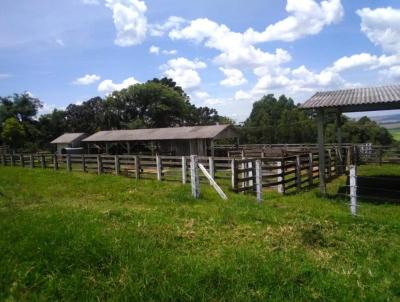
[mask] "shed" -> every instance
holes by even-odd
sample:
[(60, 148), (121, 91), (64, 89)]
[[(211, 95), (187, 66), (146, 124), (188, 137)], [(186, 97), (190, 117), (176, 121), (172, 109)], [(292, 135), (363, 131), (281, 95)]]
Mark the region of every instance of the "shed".
[(86, 136), (87, 138), (87, 134), (83, 133), (65, 133), (62, 135), (50, 142), (51, 144), (55, 144), (57, 148), (57, 153), (59, 154), (66, 153), (67, 148), (77, 148), (81, 147), (81, 142)]
[(373, 87), (357, 88), (332, 91), (318, 92), (302, 105), (303, 109), (312, 110), (317, 114), (319, 161), (319, 184), (321, 193), (326, 194), (325, 175), (325, 152), (324, 147), (325, 143), (324, 134), (324, 119), (327, 114), (335, 114), (336, 118), (337, 143), (340, 149), (342, 145), (341, 128), (341, 114), (347, 112), (357, 112), (400, 109), (400, 85), (390, 85), (392, 86)]
[(118, 144), (124, 146), (127, 153), (142, 151), (147, 150), (152, 153), (174, 155), (187, 155), (196, 154), (201, 156), (214, 155), (214, 144), (216, 140), (238, 138), (238, 134), (232, 125), (212, 125), (210, 126), (176, 127), (168, 128), (134, 129), (136, 130), (122, 130), (100, 131), (84, 139), (83, 142), (96, 145), (100, 148), (105, 148), (105, 152), (109, 154), (109, 148), (113, 145)]

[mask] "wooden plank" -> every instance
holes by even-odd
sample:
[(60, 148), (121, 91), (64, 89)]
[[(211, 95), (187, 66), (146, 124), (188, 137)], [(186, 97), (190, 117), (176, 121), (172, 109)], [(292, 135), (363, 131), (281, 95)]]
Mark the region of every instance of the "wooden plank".
[(261, 204), (262, 202), (263, 197), (262, 194), (262, 163), (260, 160), (256, 160), (255, 163), (255, 181), (256, 195), (258, 203)]
[(117, 155), (114, 156), (115, 173), (117, 175), (121, 174), (120, 173), (120, 163), (119, 156)]
[(317, 115), (317, 119), (318, 141), (319, 163), (319, 177), (320, 175), (319, 183), (320, 193), (324, 195), (326, 194), (325, 172), (325, 142), (324, 133), (324, 114), (323, 110), (318, 110)]
[(218, 185), (208, 172), (207, 170), (202, 164), (198, 163), (199, 168), (209, 181), (211, 185), (216, 191), (220, 196), (222, 199), (226, 200), (228, 199), (226, 195), (223, 191)]
[(197, 199), (200, 197), (199, 177), (198, 170), (198, 159), (196, 155), (191, 155), (190, 167), (191, 175), (191, 182), (192, 192), (192, 196)]
[(70, 154), (67, 154), (66, 157), (66, 161), (67, 171), (70, 172), (72, 171), (71, 162), (71, 158)]
[(135, 175), (135, 177), (137, 180), (140, 179), (140, 170), (141, 164), (139, 156), (135, 155), (134, 158)]
[(156, 164), (157, 176), (157, 180), (160, 181), (162, 180), (162, 160), (160, 156), (158, 154), (156, 157)]
[(181, 157), (182, 175), (182, 183), (185, 184), (186, 184), (187, 180), (187, 161), (185, 156), (183, 156)]

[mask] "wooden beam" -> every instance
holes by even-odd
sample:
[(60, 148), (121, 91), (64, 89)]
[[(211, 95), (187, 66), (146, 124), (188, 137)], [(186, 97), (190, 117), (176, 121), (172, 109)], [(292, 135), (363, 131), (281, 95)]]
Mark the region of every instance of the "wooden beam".
[(317, 113), (317, 121), (318, 137), (318, 141), (319, 163), (319, 183), (320, 193), (324, 195), (326, 194), (325, 172), (325, 147), (324, 126), (324, 114), (323, 110), (318, 110)]
[(204, 166), (202, 164), (198, 163), (198, 166), (202, 172), (206, 177), (209, 180), (210, 184), (215, 190), (223, 200), (227, 200), (228, 199), (226, 195), (223, 191), (218, 185), (213, 178), (208, 172)]

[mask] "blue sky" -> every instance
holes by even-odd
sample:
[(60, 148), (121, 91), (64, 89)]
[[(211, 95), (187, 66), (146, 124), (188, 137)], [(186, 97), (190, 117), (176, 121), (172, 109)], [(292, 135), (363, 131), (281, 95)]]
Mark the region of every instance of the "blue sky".
[(242, 121), (247, 117), (255, 100), (268, 93), (285, 94), (294, 98), (296, 102), (303, 102), (316, 91), (372, 85), (397, 84), (400, 78), (400, 4), (398, 0), (254, 0), (250, 1), (224, 0), (183, 1), (179, 0), (71, 0), (67, 1), (41, 0), (2, 0), (0, 15), (0, 95), (5, 96), (17, 92), (28, 91), (46, 103), (43, 112), (81, 102), (97, 95), (104, 96), (114, 90), (155, 77), (170, 76), (186, 89), (195, 105), (215, 107), (221, 113)]

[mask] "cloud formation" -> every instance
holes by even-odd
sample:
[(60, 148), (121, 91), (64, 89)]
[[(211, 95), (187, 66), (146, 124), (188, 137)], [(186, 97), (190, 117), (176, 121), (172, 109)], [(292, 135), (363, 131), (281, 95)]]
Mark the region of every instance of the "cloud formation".
[(85, 76), (78, 78), (74, 81), (73, 80), (73, 84), (78, 85), (89, 85), (94, 83), (100, 80), (101, 78), (101, 77), (95, 74), (86, 74)]
[(110, 93), (114, 91), (118, 91), (128, 87), (141, 82), (137, 81), (134, 77), (130, 77), (119, 83), (115, 83), (111, 80), (110, 79), (102, 81), (98, 86), (98, 91), (106, 94)]

